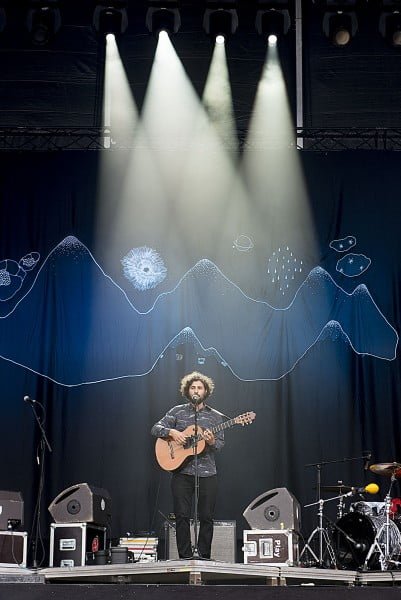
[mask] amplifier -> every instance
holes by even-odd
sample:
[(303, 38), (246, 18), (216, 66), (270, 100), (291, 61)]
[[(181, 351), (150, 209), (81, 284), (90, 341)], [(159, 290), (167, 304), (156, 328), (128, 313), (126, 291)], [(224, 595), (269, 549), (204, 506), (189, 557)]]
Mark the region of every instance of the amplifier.
[[(215, 520), (213, 537), (211, 549), (211, 559), (214, 560), (232, 563), (236, 563), (236, 521), (219, 521)], [(166, 539), (166, 547), (168, 554), (165, 559), (179, 559), (176, 541), (175, 529), (166, 522), (164, 524)], [(191, 519), (191, 536), (192, 544), (194, 541), (194, 533), (193, 522)]]
[(0, 530), (8, 530), (8, 521), (16, 521), (16, 527), (23, 528), (24, 514), (24, 502), (20, 492), (10, 491), (0, 491)]
[(244, 564), (268, 564), (274, 566), (297, 566), (299, 557), (298, 550), (298, 535), (291, 530), (243, 530), (243, 542)]

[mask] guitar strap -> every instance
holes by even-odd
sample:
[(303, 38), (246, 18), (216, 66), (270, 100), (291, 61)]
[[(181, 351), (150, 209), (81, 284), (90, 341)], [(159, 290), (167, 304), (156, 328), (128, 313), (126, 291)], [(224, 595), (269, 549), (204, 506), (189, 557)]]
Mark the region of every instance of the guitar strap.
[(223, 417), (228, 420), (232, 420), (232, 418), (221, 412), (216, 409), (212, 408), (208, 405), (207, 405), (210, 410), (216, 413), (222, 417)]

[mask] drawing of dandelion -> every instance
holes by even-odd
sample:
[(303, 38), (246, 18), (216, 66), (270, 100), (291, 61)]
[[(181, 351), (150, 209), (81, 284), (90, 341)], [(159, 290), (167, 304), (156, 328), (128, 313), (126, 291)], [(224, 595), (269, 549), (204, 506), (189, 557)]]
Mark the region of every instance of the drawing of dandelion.
[(145, 246), (131, 249), (125, 257), (121, 261), (123, 268), (125, 277), (129, 280), (136, 289), (143, 291), (154, 288), (164, 280), (167, 274), (167, 270), (161, 257), (156, 251)]

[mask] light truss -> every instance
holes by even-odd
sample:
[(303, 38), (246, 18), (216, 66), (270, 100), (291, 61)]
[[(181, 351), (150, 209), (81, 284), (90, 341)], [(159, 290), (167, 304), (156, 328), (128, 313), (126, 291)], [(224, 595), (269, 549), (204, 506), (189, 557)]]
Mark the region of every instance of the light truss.
[[(120, 140), (113, 137), (113, 132), (109, 128), (93, 127), (0, 127), (0, 152), (41, 152), (75, 150), (104, 150), (111, 151), (137, 147), (135, 137), (127, 144), (127, 140)], [(368, 150), (401, 151), (401, 128), (325, 128), (299, 127), (294, 130), (294, 139), (288, 141), (288, 146), (295, 146), (299, 149), (305, 151), (326, 152), (352, 150)], [(272, 142), (268, 139), (259, 142), (253, 149), (247, 145), (245, 130), (238, 133), (240, 149), (263, 150), (273, 149), (277, 143), (282, 144), (283, 140)]]

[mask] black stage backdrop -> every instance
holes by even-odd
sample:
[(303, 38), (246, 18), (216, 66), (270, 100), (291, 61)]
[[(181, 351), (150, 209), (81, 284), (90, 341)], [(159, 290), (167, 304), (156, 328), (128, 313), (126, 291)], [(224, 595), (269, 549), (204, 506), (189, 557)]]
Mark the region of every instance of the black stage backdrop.
[[(218, 459), (220, 489), (216, 518), (237, 520), (239, 535), (246, 524), (241, 513), (256, 496), (275, 487), (287, 487), (303, 504), (315, 499), (316, 470), (305, 464), (360, 456), (369, 449), (375, 462), (401, 460), (400, 433), (400, 367), (399, 356), (401, 251), (399, 191), (401, 187), (400, 156), (376, 153), (302, 154), (302, 158), (318, 240), (318, 251), (308, 251), (308, 239), (296, 248), (283, 236), (281, 245), (274, 234), (271, 215), (257, 210), (251, 202), (240, 227), (233, 228), (216, 204), (195, 220), (190, 210), (179, 213), (170, 203), (163, 210), (142, 198), (132, 198), (132, 221), (121, 239), (97, 224), (99, 153), (67, 153), (3, 155), (0, 165), (1, 199), (0, 274), (0, 374), (1, 382), (0, 488), (23, 491), (27, 529), (30, 525), (36, 499), (39, 471), (36, 458), (38, 439), (37, 425), (24, 395), (34, 397), (47, 408), (46, 431), (54, 452), (46, 457), (42, 532), (47, 539), (50, 517), (45, 508), (60, 491), (80, 481), (107, 488), (113, 499), (112, 536), (135, 531), (161, 531), (162, 515), (172, 511), (168, 475), (156, 466), (150, 429), (154, 422), (179, 400), (179, 378), (194, 368), (213, 376), (217, 387), (210, 403), (230, 417), (252, 409), (258, 415), (253, 425), (226, 432), (226, 446)], [(360, 485), (376, 479), (385, 495), (389, 481), (364, 470), (362, 460), (324, 466), (321, 482)], [(274, 274), (274, 266), (289, 274), (285, 294), (280, 293)], [(314, 523), (315, 509), (303, 509), (306, 533)], [(335, 516), (335, 503), (328, 504), (328, 513)]]

